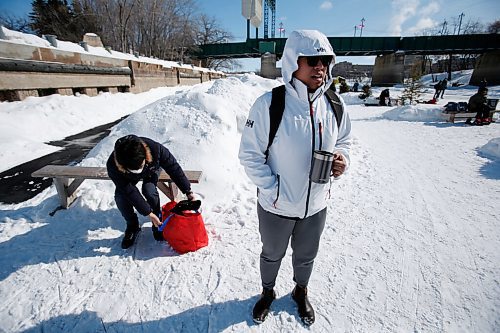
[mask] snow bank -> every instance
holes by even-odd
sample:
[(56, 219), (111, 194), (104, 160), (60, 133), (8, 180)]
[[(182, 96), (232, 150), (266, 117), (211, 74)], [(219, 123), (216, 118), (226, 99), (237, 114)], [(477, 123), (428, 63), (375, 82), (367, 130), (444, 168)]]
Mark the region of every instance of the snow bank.
[(364, 100), (359, 98), (358, 96), (362, 93), (360, 92), (347, 92), (349, 93), (344, 93), (340, 95), (343, 99), (346, 104), (349, 105), (360, 105), (364, 103)]
[(478, 152), (483, 155), (490, 158), (500, 160), (500, 138), (495, 138), (493, 139), (492, 139), (486, 144), (478, 149)]
[(168, 147), (185, 170), (201, 170), (203, 174), (201, 183), (194, 189), (200, 193), (214, 192), (217, 197), (208, 197), (207, 201), (217, 201), (231, 194), (242, 175), (233, 171), (239, 169), (238, 153), (240, 136), (250, 108), (257, 97), (279, 84), (277, 81), (267, 80), (251, 74), (208, 82), (194, 86), (191, 90), (168, 96), (136, 112), (114, 127), (109, 136), (99, 143), (82, 163), (84, 165), (99, 166), (105, 165), (106, 161), (113, 149), (114, 142), (120, 137), (131, 133), (152, 138)]
[(49, 48), (53, 46), (46, 40), (35, 35), (27, 34), (7, 29), (6, 27), (0, 26), (1, 31), (2, 29), (3, 38), (8, 41), (13, 43), (30, 45), (38, 47), (45, 47)]
[(181, 87), (172, 87), (156, 88), (140, 94), (124, 93), (101, 93), (97, 96), (91, 97), (86, 95), (74, 96), (51, 95), (44, 97), (29, 97), (20, 102), (0, 102), (0, 162), (0, 172), (15, 166), (61, 149), (47, 144), (48, 141), (60, 140), (67, 136), (73, 135), (100, 125), (108, 123), (135, 112), (140, 108), (168, 95), (174, 94), (179, 91), (191, 88), (185, 86)]
[(403, 120), (406, 121), (428, 122), (437, 121), (442, 121), (442, 114), (443, 108), (435, 105), (418, 104), (420, 105), (414, 105), (402, 106), (396, 107), (390, 110), (383, 113), (382, 118), (399, 121)]

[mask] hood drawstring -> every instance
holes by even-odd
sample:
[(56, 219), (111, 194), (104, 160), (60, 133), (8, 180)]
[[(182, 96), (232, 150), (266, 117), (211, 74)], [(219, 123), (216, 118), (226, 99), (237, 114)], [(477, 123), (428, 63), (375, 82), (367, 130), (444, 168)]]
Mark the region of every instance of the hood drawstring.
[(322, 141), (323, 129), (321, 121), (319, 123), (319, 150), (322, 150)]

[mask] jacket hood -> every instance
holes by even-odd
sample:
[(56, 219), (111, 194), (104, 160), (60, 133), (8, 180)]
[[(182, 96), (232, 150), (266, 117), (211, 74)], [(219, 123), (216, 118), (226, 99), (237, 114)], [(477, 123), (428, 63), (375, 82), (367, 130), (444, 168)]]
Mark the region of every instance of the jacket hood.
[(332, 55), (333, 59), (328, 68), (325, 83), (321, 89), (326, 92), (333, 80), (332, 75), (332, 70), (335, 63), (335, 54), (331, 45), (326, 36), (322, 33), (316, 30), (298, 30), (291, 33), (285, 44), (282, 59), (282, 77), (287, 89), (294, 89), (292, 81), (294, 72), (298, 69), (298, 65), (297, 61), (300, 56), (313, 56)]

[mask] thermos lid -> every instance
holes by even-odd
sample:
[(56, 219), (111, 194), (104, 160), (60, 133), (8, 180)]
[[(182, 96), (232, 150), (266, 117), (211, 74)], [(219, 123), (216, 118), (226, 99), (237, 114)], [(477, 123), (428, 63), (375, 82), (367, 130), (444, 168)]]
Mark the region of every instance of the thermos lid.
[(315, 151), (314, 152), (314, 158), (317, 159), (326, 161), (330, 161), (333, 160), (333, 153), (326, 151), (317, 150)]

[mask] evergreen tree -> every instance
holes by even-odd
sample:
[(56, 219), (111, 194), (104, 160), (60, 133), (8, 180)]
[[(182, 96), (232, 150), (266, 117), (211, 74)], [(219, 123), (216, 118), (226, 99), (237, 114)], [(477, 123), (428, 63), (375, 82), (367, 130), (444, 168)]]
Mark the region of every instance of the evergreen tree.
[(30, 27), (39, 35), (50, 34), (58, 36), (58, 39), (76, 42), (80, 41), (83, 34), (76, 23), (75, 16), (71, 8), (66, 0), (33, 0), (32, 5), (32, 11), (29, 16), (31, 21)]
[(424, 87), (420, 80), (421, 77), (422, 76), (416, 65), (412, 70), (409, 78), (404, 79), (404, 89), (399, 99), (402, 105), (408, 104), (410, 105), (414, 104), (423, 93)]

